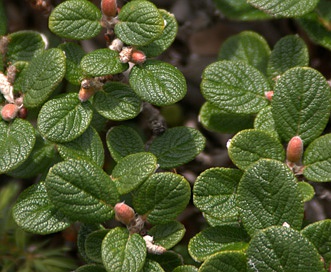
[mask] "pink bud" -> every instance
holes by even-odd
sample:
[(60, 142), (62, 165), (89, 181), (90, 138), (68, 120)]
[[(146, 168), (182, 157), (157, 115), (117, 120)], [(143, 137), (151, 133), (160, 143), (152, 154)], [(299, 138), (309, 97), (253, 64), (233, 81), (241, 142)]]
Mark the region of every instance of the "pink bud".
[(115, 219), (126, 225), (129, 225), (135, 218), (135, 213), (133, 209), (129, 206), (123, 202), (121, 203), (117, 203), (114, 208), (115, 215)]
[(101, 3), (101, 10), (104, 15), (109, 18), (114, 17), (116, 16), (117, 12), (117, 4), (116, 0), (102, 0)]
[(269, 99), (267, 100), (271, 101), (274, 94), (274, 91), (268, 91), (264, 93), (266, 94), (265, 95), (266, 99)]
[(94, 88), (81, 88), (78, 94), (78, 97), (81, 102), (86, 102), (89, 98), (93, 96), (95, 92)]
[(287, 147), (286, 156), (288, 162), (299, 163), (301, 160), (303, 152), (303, 143), (302, 139), (298, 136), (294, 136), (289, 142)]
[(1, 113), (2, 117), (5, 121), (9, 121), (13, 120), (17, 116), (19, 109), (17, 105), (15, 104), (7, 104), (2, 108)]
[(133, 50), (132, 54), (131, 55), (131, 62), (135, 63), (136, 64), (141, 64), (145, 62), (146, 60), (146, 56), (143, 51), (137, 50)]

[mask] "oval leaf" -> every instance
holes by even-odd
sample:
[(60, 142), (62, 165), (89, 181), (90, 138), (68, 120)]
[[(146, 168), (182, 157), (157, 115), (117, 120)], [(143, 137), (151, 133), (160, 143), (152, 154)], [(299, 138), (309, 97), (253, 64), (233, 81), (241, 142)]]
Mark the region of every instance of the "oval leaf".
[(122, 83), (116, 82), (108, 82), (103, 86), (103, 90), (98, 91), (94, 96), (93, 102), (93, 106), (98, 113), (108, 119), (118, 121), (126, 120), (131, 119), (137, 116), (141, 109), (141, 100), (133, 91), (128, 85)]
[(253, 130), (245, 130), (238, 133), (231, 139), (229, 144), (228, 149), (229, 156), (234, 163), (237, 167), (243, 170), (247, 169), (251, 164), (257, 161), (262, 158), (267, 158), (282, 161), (285, 159), (285, 152), (283, 147), (281, 143), (269, 133), (263, 131)]
[(182, 73), (177, 69), (171, 65), (157, 60), (148, 60), (142, 66), (135, 65), (132, 69), (129, 76), (129, 81), (132, 88), (141, 99), (158, 106), (163, 106), (173, 104), (179, 101), (185, 96), (187, 89), (185, 79)]
[(331, 181), (331, 134), (327, 134), (318, 138), (309, 145), (306, 150), (304, 154), (304, 166), (305, 164), (304, 172), (304, 176), (309, 180), (319, 182), (324, 182)]
[(152, 224), (157, 224), (166, 223), (173, 220), (184, 210), (190, 199), (190, 188), (189, 184), (182, 176), (168, 172), (158, 173), (154, 174), (139, 187), (133, 198), (134, 207), (139, 214), (147, 214), (147, 220)]
[(324, 77), (317, 71), (311, 68), (296, 67), (289, 70), (278, 79), (275, 86), (274, 95), (272, 99), (272, 111), (277, 130), (282, 139), (288, 142), (293, 136), (300, 136), (304, 143), (306, 145), (320, 135), (328, 122), (331, 108), (331, 97), (330, 88)]
[(143, 269), (139, 272), (164, 272), (163, 268), (161, 266), (158, 262), (150, 260), (151, 259), (146, 259), (144, 265)]
[(46, 234), (58, 232), (65, 229), (70, 226), (71, 223), (59, 209), (55, 207), (49, 199), (47, 193), (44, 182), (40, 182), (42, 183), (35, 184), (30, 187), (22, 192), (13, 208), (13, 216), (15, 221), (23, 230), (34, 233), (41, 234)]
[(293, 229), (300, 229), (303, 217), (303, 204), (302, 197), (298, 188), (296, 178), (288, 167), (281, 162), (273, 160), (262, 159), (251, 165), (245, 172), (238, 186), (238, 195), (237, 199), (241, 217), (246, 230), (250, 235), (254, 234), (257, 230), (262, 229), (274, 225), (281, 225), (286, 221)]
[(244, 253), (232, 251), (224, 251), (226, 252), (221, 252), (213, 255), (204, 262), (201, 266), (199, 270), (199, 272), (245, 272), (247, 271), (246, 256)]
[(77, 220), (88, 223), (95, 223), (102, 222), (111, 218), (113, 214), (112, 206), (114, 206), (119, 200), (118, 193), (114, 184), (106, 173), (102, 169), (87, 161), (79, 160), (68, 160), (57, 164), (51, 168), (46, 178), (46, 186), (48, 195), (55, 206), (69, 218), (73, 220)]
[(91, 233), (87, 235), (85, 242), (85, 252), (88, 258), (93, 261), (98, 263), (102, 263), (101, 247), (102, 243), (103, 240), (108, 233), (110, 231), (107, 229), (101, 229), (103, 230), (98, 230)]
[(252, 239), (247, 251), (248, 267), (248, 271), (275, 271), (308, 272), (319, 272), (324, 271), (323, 264), (317, 251), (311, 243), (302, 235), (298, 231), (285, 227), (273, 226), (256, 234)]
[(51, 141), (58, 142), (66, 142), (71, 141), (80, 136), (88, 127), (91, 121), (93, 112), (88, 103), (81, 103), (76, 93), (71, 93), (60, 97), (50, 100), (43, 105), (38, 116), (38, 128), (43, 137)]
[(276, 138), (279, 138), (279, 136), (276, 130), (275, 123), (272, 113), (272, 107), (270, 106), (268, 106), (264, 108), (257, 114), (255, 119), (254, 120), (254, 128), (258, 130), (261, 130), (267, 132), (271, 134)]
[(145, 151), (144, 144), (141, 138), (137, 132), (132, 128), (123, 125), (121, 126), (117, 126), (110, 129), (107, 134), (106, 139), (107, 146), (113, 159), (117, 162), (126, 156), (132, 154)]
[(192, 265), (182, 265), (177, 267), (172, 271), (175, 272), (198, 272), (198, 268)]
[(243, 62), (224, 61), (220, 61), (211, 64), (205, 69), (202, 76), (201, 89), (203, 95), (207, 101), (218, 107), (231, 113), (240, 113), (249, 114), (256, 113), (268, 104), (267, 100), (265, 98), (264, 93), (270, 90), (269, 83), (263, 74), (253, 67)]
[(100, 20), (102, 16), (100, 10), (95, 5), (90, 2), (86, 0), (77, 0), (73, 1), (65, 1), (58, 5), (52, 12), (49, 17), (49, 27), (51, 31), (61, 37), (65, 38), (81, 40), (84, 39), (88, 39), (98, 35), (101, 30)]
[(153, 154), (146, 152), (139, 152), (141, 153), (132, 154), (127, 156), (119, 161), (117, 165), (113, 169), (111, 177), (115, 184), (119, 193), (121, 194), (125, 194), (135, 189), (151, 175), (154, 173), (157, 168), (157, 162), (155, 157)]
[(128, 69), (128, 63), (121, 63), (119, 57), (119, 53), (115, 51), (105, 48), (107, 49), (99, 49), (85, 55), (82, 59), (81, 63), (81, 67), (86, 74), (93, 77), (120, 73)]
[(18, 118), (13, 121), (14, 122), (8, 123), (0, 120), (0, 173), (4, 173), (12, 170), (17, 167), (21, 164), (27, 159), (33, 148), (36, 140), (35, 133), (34, 129), (30, 123), (24, 120)]
[(65, 74), (65, 69), (66, 59), (64, 54), (62, 50), (55, 48), (51, 48), (53, 49), (46, 50), (41, 53), (34, 58), (32, 60), (28, 66), (24, 71), (21, 82), (22, 82), (22, 90), (24, 94), (24, 106), (29, 108), (30, 107), (35, 107), (39, 106), (45, 102), (61, 81)]
[(104, 239), (102, 243), (102, 257), (103, 263), (107, 271), (112, 272), (140, 271), (144, 264), (146, 256), (146, 244), (142, 237), (137, 234), (129, 235), (128, 231), (123, 228), (118, 227), (110, 230)]
[(186, 127), (175, 127), (167, 130), (160, 136), (155, 139), (150, 146), (149, 151), (155, 155), (159, 164), (161, 168), (173, 168), (184, 164), (190, 161), (198, 155), (203, 149), (205, 145), (205, 139), (203, 135), (197, 130), (192, 128)]
[(210, 168), (199, 175), (194, 184), (193, 191), (193, 201), (196, 207), (200, 209), (201, 211), (219, 219), (227, 221), (229, 220), (238, 220), (238, 209), (236, 203), (236, 193), (238, 185), (243, 172), (237, 169), (221, 168)]
[(161, 14), (155, 5), (148, 1), (142, 0), (137, 0), (128, 3), (122, 7), (120, 11), (118, 16), (119, 22), (115, 26), (115, 32), (116, 36), (120, 39), (126, 44), (130, 45), (143, 46), (148, 44), (160, 36), (164, 28), (164, 20)]

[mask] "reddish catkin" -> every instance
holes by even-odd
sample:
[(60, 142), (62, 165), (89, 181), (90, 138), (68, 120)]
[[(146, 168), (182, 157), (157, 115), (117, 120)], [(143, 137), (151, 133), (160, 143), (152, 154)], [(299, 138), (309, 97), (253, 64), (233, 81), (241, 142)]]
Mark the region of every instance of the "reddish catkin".
[(91, 97), (95, 94), (95, 90), (92, 88), (86, 89), (88, 88), (81, 88), (78, 94), (78, 97), (81, 102), (85, 102)]
[(143, 51), (137, 50), (133, 50), (131, 55), (131, 59), (130, 61), (136, 64), (141, 64), (145, 62), (146, 60), (146, 56)]
[(129, 206), (122, 202), (123, 203), (117, 203), (114, 208), (115, 215), (115, 219), (122, 223), (126, 225), (129, 225), (135, 218), (135, 213), (133, 209)]
[(117, 13), (117, 4), (116, 0), (102, 0), (101, 3), (101, 10), (104, 15), (109, 18), (115, 17)]
[(302, 139), (298, 136), (294, 136), (289, 142), (287, 147), (286, 156), (288, 162), (299, 163), (301, 160), (303, 152), (303, 143)]
[(19, 109), (19, 107), (15, 104), (7, 104), (5, 105), (4, 105), (1, 111), (1, 115), (4, 121), (9, 121), (13, 120), (17, 116)]

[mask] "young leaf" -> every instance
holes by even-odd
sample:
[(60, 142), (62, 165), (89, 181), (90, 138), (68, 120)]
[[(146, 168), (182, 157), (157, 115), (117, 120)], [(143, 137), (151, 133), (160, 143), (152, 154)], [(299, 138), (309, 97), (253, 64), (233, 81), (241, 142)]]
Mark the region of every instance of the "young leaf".
[(36, 107), (41, 105), (48, 99), (51, 94), (62, 80), (65, 74), (65, 67), (66, 59), (64, 54), (62, 50), (56, 48), (52, 48), (44, 51), (33, 59), (25, 70), (22, 76), (22, 90), (24, 94), (24, 106), (29, 108)]
[(148, 231), (148, 234), (153, 237), (154, 241), (155, 244), (160, 245), (167, 249), (169, 249), (176, 245), (183, 237), (185, 233), (185, 226), (180, 223), (176, 221), (170, 221), (170, 222), (163, 224), (159, 224), (155, 226)]
[(267, 159), (261, 159), (250, 166), (243, 175), (238, 187), (238, 196), (237, 198), (240, 214), (245, 228), (250, 235), (261, 229), (274, 225), (281, 225), (286, 221), (293, 229), (300, 229), (303, 217), (303, 204), (302, 197), (298, 188), (296, 178), (288, 167), (279, 161)]
[(315, 195), (315, 191), (313, 186), (306, 182), (299, 182), (298, 184), (298, 188), (303, 199), (303, 202), (306, 202), (311, 200)]
[(119, 22), (115, 26), (115, 32), (116, 36), (126, 44), (130, 45), (143, 46), (148, 44), (160, 36), (164, 28), (164, 20), (161, 14), (155, 5), (148, 1), (142, 0), (138, 0), (127, 3), (123, 6), (118, 16)]
[(64, 43), (59, 46), (59, 48), (63, 50), (65, 52), (66, 60), (66, 71), (65, 78), (72, 84), (76, 85), (80, 85), (81, 81), (84, 79), (83, 72), (83, 71), (80, 65), (81, 61), (85, 54), (84, 50), (77, 44), (72, 42), (67, 42), (69, 43)]
[(88, 223), (95, 223), (102, 222), (111, 218), (113, 214), (112, 206), (116, 204), (119, 200), (118, 192), (115, 185), (107, 174), (102, 169), (87, 161), (81, 160), (68, 160), (57, 164), (51, 168), (46, 178), (46, 184), (47, 192), (53, 204), (69, 218), (73, 220), (77, 220)]
[(269, 83), (262, 73), (253, 67), (243, 62), (223, 61), (219, 61), (209, 65), (204, 71), (202, 76), (201, 89), (203, 95), (207, 101), (218, 107), (231, 113), (251, 114), (256, 113), (268, 104), (268, 103), (264, 96), (264, 92), (269, 91), (270, 89)]
[(30, 123), (22, 119), (16, 118), (13, 122), (9, 123), (0, 120), (0, 173), (4, 173), (13, 170), (21, 164), (26, 160), (33, 149), (35, 142), (35, 131)]
[(299, 1), (295, 0), (247, 0), (248, 3), (261, 10), (265, 12), (274, 16), (281, 17), (298, 17), (306, 14), (314, 10), (319, 0), (303, 0)]
[(104, 162), (104, 153), (103, 144), (98, 134), (95, 129), (90, 126), (82, 135), (70, 142), (64, 143), (58, 145), (58, 150), (61, 156), (64, 160), (73, 159), (81, 159), (88, 160), (96, 164), (101, 167), (103, 166)]
[(313, 141), (307, 148), (304, 154), (304, 166), (305, 164), (304, 172), (304, 176), (309, 180), (319, 182), (324, 182), (331, 181), (331, 159), (330, 155), (331, 149), (331, 134), (327, 134), (320, 137)]
[(93, 102), (93, 106), (98, 113), (108, 119), (118, 121), (126, 120), (131, 119), (137, 116), (141, 109), (141, 100), (129, 86), (125, 84), (117, 82), (108, 82), (103, 86), (103, 90), (98, 91), (94, 96)]
[(278, 76), (280, 76), (289, 69), (294, 67), (301, 66), (308, 66), (309, 62), (309, 56), (308, 49), (304, 41), (299, 37), (295, 35), (288, 35), (279, 40), (275, 45), (273, 50), (272, 50), (268, 64), (267, 72), (269, 79), (274, 79)]
[(272, 113), (272, 107), (270, 106), (268, 106), (264, 108), (257, 114), (255, 119), (254, 120), (254, 129), (267, 132), (271, 134), (276, 138), (279, 138), (279, 136), (276, 130), (275, 123)]
[(185, 78), (181, 72), (170, 64), (156, 60), (148, 60), (142, 65), (135, 65), (132, 69), (129, 76), (129, 81), (132, 88), (141, 99), (157, 106), (163, 106), (173, 104), (182, 99), (185, 95), (187, 90)]
[(145, 53), (146, 57), (157, 57), (171, 45), (175, 38), (178, 30), (178, 25), (176, 20), (173, 14), (170, 13), (165, 10), (159, 10), (159, 11), (163, 18), (165, 22), (165, 26), (163, 30), (161, 35), (155, 40), (147, 45), (139, 47), (139, 49), (143, 51)]
[(290, 228), (277, 226), (273, 226), (257, 233), (252, 239), (247, 250), (248, 267), (248, 271), (280, 271), (303, 272), (319, 272), (324, 271), (323, 264), (317, 251), (311, 243), (302, 235), (297, 231)]
[(81, 65), (82, 70), (88, 75), (94, 77), (98, 76), (102, 76), (112, 74), (117, 74), (122, 72), (128, 69), (128, 63), (121, 63), (119, 57), (119, 53), (113, 50), (106, 48), (104, 49), (98, 49), (87, 54), (82, 58)]
[(230, 141), (228, 149), (229, 156), (234, 163), (237, 167), (243, 170), (247, 169), (251, 164), (257, 161), (262, 158), (266, 158), (273, 159), (281, 161), (285, 160), (285, 152), (283, 147), (281, 143), (269, 133), (262, 131), (253, 129), (249, 130), (244, 130), (236, 134)]
[(301, 232), (301, 234), (307, 238), (315, 247), (322, 256), (324, 258), (325, 266), (329, 267), (331, 263), (331, 235), (330, 237), (331, 229), (331, 219), (326, 219), (328, 220), (324, 220), (317, 222), (313, 223), (304, 228)]
[(6, 61), (12, 63), (12, 64), (18, 61), (25, 61), (29, 62), (36, 56), (42, 52), (46, 47), (46, 45), (41, 34), (35, 31), (18, 31), (8, 35), (9, 43), (7, 47), (7, 56)]
[(245, 230), (241, 227), (237, 227), (229, 225), (222, 225), (224, 226), (211, 227), (206, 229), (199, 233), (190, 240), (188, 248), (190, 254), (194, 260), (199, 261), (203, 261), (217, 252), (231, 250), (241, 251), (246, 249), (248, 245), (249, 237)]
[(209, 130), (222, 133), (236, 133), (244, 129), (252, 128), (253, 126), (254, 116), (247, 114), (242, 114), (230, 113), (216, 106), (209, 102), (205, 102), (202, 106), (200, 110), (199, 116), (199, 120), (204, 127)]
[(225, 252), (220, 252), (209, 257), (201, 266), (199, 270), (199, 271), (204, 272), (245, 272), (247, 271), (246, 256), (244, 253), (235, 251), (223, 251)]
[(177, 267), (183, 264), (183, 257), (174, 251), (168, 251), (160, 255), (152, 254), (148, 254), (148, 259), (152, 260), (160, 264), (164, 271), (172, 271)]
[(102, 242), (105, 237), (109, 231), (108, 229), (102, 229), (93, 232), (87, 235), (85, 242), (85, 252), (88, 258), (92, 260), (97, 263), (102, 263), (101, 248)]
[(58, 142), (68, 142), (73, 140), (80, 136), (88, 127), (92, 118), (92, 110), (90, 107), (89, 102), (81, 103), (76, 93), (69, 93), (54, 99), (50, 100), (43, 105), (38, 116), (38, 128), (43, 137), (51, 141)]
[(118, 227), (110, 230), (104, 239), (102, 243), (102, 257), (103, 263), (107, 271), (112, 272), (140, 271), (144, 264), (146, 256), (146, 246), (145, 242), (142, 237), (138, 234), (129, 235), (128, 231), (123, 228)]
[(158, 173), (154, 174), (140, 186), (134, 196), (133, 201), (136, 212), (140, 214), (147, 214), (147, 220), (152, 224), (157, 224), (166, 223), (173, 220), (184, 210), (190, 199), (190, 187), (187, 181), (182, 176), (168, 172)]
[(210, 168), (199, 175), (194, 184), (193, 191), (193, 201), (196, 207), (200, 209), (203, 212), (223, 220), (238, 220), (238, 209), (236, 203), (236, 191), (243, 172), (237, 169), (221, 168)]
[(139, 272), (164, 272), (163, 268), (161, 266), (158, 262), (148, 259), (146, 259), (144, 265), (143, 269)]
[(269, 56), (271, 51), (267, 42), (262, 36), (257, 33), (250, 31), (244, 31), (240, 33), (229, 38), (223, 43), (219, 52), (219, 59), (223, 60), (242, 61), (254, 67), (264, 74), (266, 73)]
[(119, 161), (117, 165), (113, 169), (111, 177), (115, 184), (119, 193), (122, 195), (127, 193), (135, 189), (151, 175), (154, 173), (157, 168), (157, 163), (156, 158), (153, 154), (146, 152), (139, 152), (141, 153), (132, 154), (125, 157)]
[(157, 158), (158, 163), (161, 168), (173, 168), (184, 164), (190, 161), (200, 153), (203, 149), (205, 145), (205, 139), (203, 135), (197, 130), (192, 128), (186, 127), (175, 127), (167, 130), (160, 136), (155, 139), (150, 146), (149, 151), (154, 154)]
[(22, 192), (13, 208), (13, 216), (15, 221), (23, 230), (34, 233), (41, 234), (47, 234), (57, 232), (65, 229), (70, 226), (71, 223), (59, 209), (54, 206), (49, 199), (47, 193), (44, 182), (40, 182), (31, 186)]
[(67, 0), (56, 6), (52, 12), (49, 17), (49, 27), (51, 31), (59, 36), (64, 38), (75, 39), (79, 40), (88, 39), (98, 35), (101, 30), (100, 20), (102, 16), (100, 9), (90, 2), (86, 0)]
[(120, 125), (122, 126), (116, 126), (111, 128), (107, 133), (106, 140), (107, 146), (113, 159), (117, 162), (128, 155), (136, 153), (145, 151), (144, 144), (139, 134), (132, 128), (126, 126)]
[(331, 97), (330, 88), (324, 77), (317, 71), (311, 68), (296, 67), (289, 70), (283, 74), (281, 78), (277, 80), (271, 104), (273, 116), (276, 125), (277, 131), (283, 140), (287, 142), (294, 136), (300, 136), (304, 143), (306, 145), (320, 135), (328, 122), (331, 108)]

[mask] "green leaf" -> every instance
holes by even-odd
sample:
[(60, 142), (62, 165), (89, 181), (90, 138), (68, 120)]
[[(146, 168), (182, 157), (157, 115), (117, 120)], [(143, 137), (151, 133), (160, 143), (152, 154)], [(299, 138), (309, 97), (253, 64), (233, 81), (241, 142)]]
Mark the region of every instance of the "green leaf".
[(157, 57), (163, 52), (171, 45), (175, 38), (178, 30), (178, 25), (176, 20), (173, 14), (170, 13), (165, 10), (161, 9), (159, 11), (162, 16), (164, 21), (165, 21), (165, 26), (162, 33), (157, 39), (145, 46), (142, 46), (138, 48), (143, 51), (147, 57)]
[(93, 106), (99, 114), (110, 120), (120, 121), (125, 120), (132, 119), (138, 115), (141, 109), (141, 100), (129, 86), (125, 84), (117, 82), (108, 82), (103, 86), (103, 90), (98, 91), (94, 96), (93, 102)]
[(34, 129), (30, 123), (22, 119), (16, 118), (13, 122), (9, 123), (0, 120), (0, 173), (4, 173), (10, 171), (14, 169), (24, 162), (28, 157), (32, 150), (34, 146), (36, 137)]
[(329, 267), (331, 263), (331, 235), (330, 237), (331, 229), (331, 219), (326, 219), (328, 220), (323, 220), (309, 225), (302, 230), (301, 233), (303, 235), (311, 242), (322, 256), (324, 258), (325, 266), (325, 267)]
[(205, 139), (203, 135), (197, 130), (192, 128), (186, 127), (175, 127), (166, 130), (163, 134), (155, 139), (150, 146), (149, 151), (154, 154), (157, 158), (158, 163), (161, 168), (172, 168), (177, 167), (186, 163), (190, 161), (196, 157), (203, 149), (205, 145)]
[(256, 113), (268, 104), (267, 100), (265, 98), (264, 93), (270, 90), (269, 83), (263, 74), (253, 67), (243, 62), (223, 61), (219, 61), (209, 65), (204, 71), (202, 76), (201, 89), (203, 95), (206, 100), (216, 106), (230, 113), (245, 114), (249, 114)]
[(99, 34), (102, 28), (99, 21), (100, 21), (102, 16), (100, 9), (90, 2), (86, 0), (67, 0), (56, 6), (52, 12), (49, 17), (49, 27), (52, 32), (59, 36), (63, 38), (76, 39), (78, 40), (89, 39)]
[(9, 43), (7, 47), (7, 56), (6, 61), (12, 63), (12, 64), (18, 61), (25, 61), (29, 62), (36, 56), (42, 52), (46, 47), (45, 40), (41, 34), (35, 31), (28, 31), (24, 30), (26, 31), (21, 31), (15, 32), (9, 35), (8, 34)]
[(173, 104), (179, 101), (185, 96), (187, 89), (185, 79), (183, 75), (180, 71), (170, 64), (156, 60), (148, 60), (142, 65), (135, 65), (132, 69), (129, 76), (129, 81), (132, 88), (141, 99), (157, 106), (163, 106)]
[(55, 206), (69, 218), (73, 220), (77, 220), (88, 223), (95, 223), (102, 222), (111, 218), (113, 214), (112, 206), (120, 200), (115, 185), (110, 178), (102, 169), (87, 161), (79, 160), (68, 160), (57, 164), (51, 168), (46, 178), (46, 186), (48, 195)]
[(238, 185), (243, 172), (237, 169), (223, 168), (210, 168), (199, 175), (194, 184), (193, 191), (193, 201), (195, 206), (203, 212), (208, 214), (221, 220), (238, 220), (238, 209), (236, 203), (236, 193)]
[(76, 93), (69, 93), (71, 94), (66, 94), (54, 99), (50, 100), (43, 105), (38, 116), (38, 128), (43, 137), (51, 141), (58, 142), (69, 142), (79, 137), (88, 127), (91, 121), (93, 112), (90, 107), (89, 102), (81, 103)]
[(148, 232), (148, 234), (152, 236), (155, 244), (160, 245), (167, 249), (169, 249), (175, 246), (183, 237), (185, 233), (185, 226), (180, 223), (176, 221), (170, 221), (170, 222), (163, 224), (159, 224), (151, 228)]
[(101, 248), (102, 242), (105, 237), (109, 231), (108, 229), (102, 229), (93, 232), (87, 235), (85, 242), (85, 251), (88, 258), (98, 263), (102, 263)]
[(148, 254), (148, 258), (155, 261), (160, 264), (164, 271), (172, 271), (178, 266), (183, 264), (183, 257), (174, 251), (168, 251), (160, 255), (152, 254)]
[(139, 271), (143, 267), (146, 256), (146, 246), (145, 242), (142, 237), (138, 234), (129, 235), (128, 231), (123, 228), (118, 227), (110, 230), (104, 239), (102, 243), (102, 257), (103, 263), (107, 271), (112, 272), (116, 272)]
[(201, 266), (198, 272), (245, 272), (247, 271), (246, 262), (246, 256), (244, 253), (233, 251), (224, 251), (213, 255), (204, 262)]
[(260, 111), (259, 112), (256, 116), (255, 120), (254, 121), (254, 129), (261, 130), (267, 132), (271, 134), (276, 138), (279, 138), (279, 136), (276, 130), (275, 123), (272, 113), (272, 108), (271, 106), (267, 106)]
[(66, 60), (66, 71), (65, 78), (72, 84), (76, 85), (80, 85), (81, 81), (84, 79), (82, 67), (81, 69), (80, 65), (81, 61), (85, 54), (84, 50), (77, 44), (72, 42), (67, 42), (69, 43), (64, 43), (59, 46), (59, 48), (65, 52)]
[(148, 1), (142, 0), (137, 0), (128, 3), (123, 6), (120, 11), (118, 16), (119, 22), (115, 26), (115, 32), (116, 36), (126, 44), (131, 45), (142, 46), (147, 45), (160, 36), (164, 28), (164, 20), (161, 14), (155, 5)]
[(103, 144), (98, 134), (95, 129), (90, 126), (83, 134), (74, 140), (69, 142), (58, 145), (58, 150), (61, 156), (64, 160), (73, 159), (79, 159), (88, 160), (96, 164), (101, 167), (103, 166), (104, 162), (104, 153)]
[(190, 198), (190, 187), (188, 182), (182, 176), (168, 172), (158, 173), (154, 174), (140, 186), (134, 196), (133, 201), (136, 212), (140, 214), (147, 214), (147, 220), (152, 224), (159, 224), (166, 223), (175, 219), (186, 207)]
[(218, 226), (226, 225), (226, 224), (230, 225), (237, 224), (239, 223), (240, 219), (238, 216), (238, 211), (235, 212), (237, 212), (236, 217), (220, 217), (211, 215), (208, 213), (203, 213), (203, 216), (209, 225), (213, 227)]
[(323, 264), (317, 251), (311, 243), (302, 235), (298, 231), (285, 227), (273, 226), (257, 233), (252, 239), (247, 251), (248, 267), (248, 271), (275, 271), (308, 272), (319, 272), (324, 271)]
[(62, 50), (56, 48), (52, 48), (44, 51), (40, 54), (39, 54), (34, 58), (32, 60), (26, 69), (25, 68), (22, 77), (22, 90), (24, 94), (24, 106), (30, 108), (36, 107), (42, 105), (49, 97), (58, 85), (62, 80), (65, 74), (65, 63), (66, 61), (65, 56)]
[(286, 165), (276, 160), (262, 159), (251, 165), (244, 173), (238, 187), (238, 195), (237, 199), (241, 217), (245, 228), (250, 235), (254, 234), (258, 230), (274, 225), (281, 225), (286, 221), (293, 229), (300, 229), (303, 217), (303, 204), (302, 197), (298, 188), (297, 181), (294, 175)]
[(40, 182), (31, 186), (22, 192), (13, 208), (13, 216), (15, 221), (23, 230), (34, 233), (41, 234), (47, 234), (61, 231), (69, 227), (71, 223), (59, 209), (54, 206), (48, 198), (47, 193), (44, 182)]
[(164, 272), (164, 271), (160, 264), (155, 261), (149, 260), (151, 259), (146, 259), (144, 265), (143, 269), (139, 272)]
[(140, 136), (133, 128), (122, 125), (120, 126), (116, 126), (111, 128), (107, 133), (106, 140), (107, 146), (113, 159), (117, 162), (128, 155), (136, 153), (145, 151), (144, 144)]
[(309, 180), (319, 182), (324, 182), (331, 181), (331, 155), (330, 157), (331, 151), (331, 134), (327, 134), (320, 137), (313, 141), (307, 148), (304, 154), (304, 160), (303, 162), (305, 166), (304, 171), (304, 176)]
[(273, 159), (281, 161), (285, 160), (285, 153), (284, 149), (282, 145), (277, 138), (273, 137), (270, 133), (263, 131), (252, 129), (248, 130), (244, 130), (236, 134), (230, 141), (228, 147), (228, 152), (229, 156), (235, 165), (239, 168), (243, 170), (247, 169), (251, 164), (257, 161), (262, 158), (266, 158)]
[(157, 165), (156, 157), (152, 154), (147, 152), (139, 152), (141, 153), (132, 154), (125, 157), (119, 161), (117, 165), (113, 169), (111, 177), (115, 184), (119, 193), (122, 195), (127, 193), (135, 189), (150, 176), (154, 173), (158, 166)]
[(102, 266), (94, 264), (87, 264), (89, 265), (84, 265), (75, 270), (75, 272), (106, 272), (105, 268)]
[(331, 108), (331, 97), (330, 88), (324, 77), (317, 71), (311, 68), (296, 67), (289, 70), (283, 74), (281, 78), (277, 80), (272, 101), (272, 111), (277, 130), (282, 139), (288, 142), (293, 136), (300, 136), (305, 145), (312, 141), (322, 133), (328, 121)]
[(270, 53), (270, 49), (268, 44), (266, 40), (262, 36), (255, 32), (251, 31), (244, 31), (240, 33), (229, 38), (223, 43), (219, 52), (219, 59), (223, 60), (242, 61), (254, 67), (260, 71), (265, 74), (266, 73), (268, 61)]
[(98, 76), (102, 76), (112, 74), (117, 74), (122, 72), (128, 69), (128, 63), (120, 63), (119, 53), (115, 51), (114, 51), (107, 48), (103, 49), (98, 49), (87, 54), (82, 58), (81, 63), (81, 68), (87, 75), (95, 77)]
[(314, 10), (319, 1), (320, 0), (303, 0), (299, 1), (295, 0), (247, 0), (248, 3), (261, 10), (268, 14), (279, 17), (296, 17), (304, 15)]
[(289, 69), (294, 67), (301, 66), (309, 66), (309, 56), (308, 49), (305, 43), (299, 36), (295, 35), (288, 35), (279, 40), (275, 45), (273, 50), (272, 50), (268, 64), (267, 72), (269, 79), (275, 79), (276, 77), (281, 75)]
[(30, 178), (38, 175), (45, 172), (52, 163), (56, 153), (55, 146), (46, 142), (39, 134), (36, 138), (36, 141), (32, 151), (27, 159), (20, 165), (12, 171), (7, 172), (8, 175), (15, 177), (26, 178)]
[(0, 4), (0, 36), (5, 35), (7, 32), (7, 26), (8, 28), (7, 19), (6, 12), (3, 1), (1, 1)]
[(200, 110), (199, 116), (199, 120), (204, 127), (209, 130), (217, 132), (226, 133), (236, 133), (244, 129), (253, 128), (253, 123), (254, 117), (253, 115), (243, 114), (229, 113), (218, 107), (214, 105), (209, 102), (205, 102), (202, 106)]
[(313, 186), (306, 182), (299, 182), (298, 185), (298, 189), (300, 190), (300, 194), (301, 194), (303, 198), (303, 202), (306, 202), (312, 200), (312, 199), (315, 195), (315, 191)]
[(242, 251), (246, 249), (248, 245), (249, 237), (244, 229), (241, 227), (228, 226), (224, 225), (224, 226), (211, 227), (204, 230), (196, 235), (190, 240), (188, 248), (191, 256), (194, 260), (199, 261), (203, 261), (217, 252), (231, 250)]
[(216, 3), (217, 8), (221, 10), (222, 14), (231, 19), (238, 20), (242, 20), (246, 21), (253, 20), (267, 19), (271, 17), (267, 14), (259, 10), (254, 8), (250, 5), (248, 4), (246, 0), (212, 0)]
[(198, 272), (198, 268), (192, 265), (182, 265), (177, 267), (172, 271), (175, 272)]

